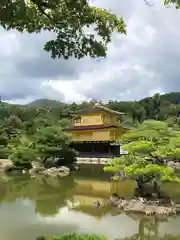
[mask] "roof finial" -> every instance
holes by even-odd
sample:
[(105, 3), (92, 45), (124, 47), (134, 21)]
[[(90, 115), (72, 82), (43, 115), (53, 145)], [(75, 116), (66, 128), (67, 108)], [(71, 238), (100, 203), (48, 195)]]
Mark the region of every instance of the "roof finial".
[(98, 106), (102, 105), (98, 102), (97, 102), (93, 105)]
[(101, 107), (102, 106), (101, 101), (96, 100), (95, 102), (94, 100), (94, 107)]

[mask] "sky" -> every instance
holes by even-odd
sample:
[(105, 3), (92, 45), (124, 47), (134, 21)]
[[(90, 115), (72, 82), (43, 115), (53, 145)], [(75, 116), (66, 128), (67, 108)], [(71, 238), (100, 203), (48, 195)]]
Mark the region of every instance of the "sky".
[(64, 59), (52, 60), (49, 54), (42, 49), (47, 40), (52, 40), (52, 34), (46, 32), (39, 34), (35, 34), (19, 33), (15, 31), (5, 31), (0, 28), (0, 95), (2, 99), (11, 103), (18, 103), (23, 104), (39, 98), (47, 98), (69, 103), (74, 101), (79, 102), (92, 99), (105, 101), (112, 100), (137, 100), (147, 96), (150, 96), (157, 92), (162, 93), (174, 91), (180, 91), (180, 11), (173, 8), (165, 8), (162, 3), (162, 0), (149, 0), (153, 3), (153, 7), (147, 6), (143, 0), (136, 1), (132, 0), (121, 1), (117, 0), (91, 0), (94, 5), (108, 9), (119, 16), (123, 16), (127, 26), (127, 35), (113, 34), (112, 42), (108, 45), (108, 51), (106, 59), (101, 59), (97, 60), (85, 58), (81, 60), (62, 60)]

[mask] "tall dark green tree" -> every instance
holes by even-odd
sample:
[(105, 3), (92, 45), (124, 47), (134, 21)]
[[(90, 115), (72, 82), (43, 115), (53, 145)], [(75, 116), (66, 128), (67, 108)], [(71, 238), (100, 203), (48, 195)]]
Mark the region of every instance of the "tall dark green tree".
[(60, 129), (60, 126), (54, 126), (52, 127), (48, 127), (39, 129), (34, 137), (35, 144), (39, 157), (44, 161), (48, 158), (54, 157), (61, 158), (62, 158), (61, 163), (63, 165), (67, 165), (71, 164), (75, 161), (76, 153), (70, 146), (71, 142), (70, 136), (69, 136)]

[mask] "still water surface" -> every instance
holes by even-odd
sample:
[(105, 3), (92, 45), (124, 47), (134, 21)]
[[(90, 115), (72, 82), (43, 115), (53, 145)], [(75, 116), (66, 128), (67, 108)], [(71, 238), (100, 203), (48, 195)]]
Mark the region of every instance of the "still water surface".
[[(119, 183), (113, 183), (99, 176), (95, 177), (82, 176), (82, 173), (78, 177), (76, 172), (76, 176), (67, 177), (61, 180), (53, 179), (42, 180), (42, 179), (11, 178), (8, 182), (0, 179), (0, 240), (35, 240), (37, 236), (42, 235), (47, 236), (58, 235), (71, 232), (88, 232), (106, 235), (109, 239), (120, 239), (139, 240), (157, 240), (161, 239), (168, 240), (180, 240), (180, 217), (164, 219), (159, 220), (154, 218), (145, 219), (141, 216), (133, 214), (127, 215), (120, 213), (114, 208), (107, 207), (107, 200), (111, 192), (115, 191), (127, 197), (131, 196), (133, 188), (132, 182), (126, 181)], [(168, 189), (170, 193), (177, 198), (180, 194), (180, 186), (170, 185)], [(92, 202), (98, 199), (101, 203), (101, 208), (96, 209), (92, 207)], [(74, 205), (75, 209), (71, 209), (71, 202), (75, 202)], [(169, 233), (172, 237), (162, 237)]]

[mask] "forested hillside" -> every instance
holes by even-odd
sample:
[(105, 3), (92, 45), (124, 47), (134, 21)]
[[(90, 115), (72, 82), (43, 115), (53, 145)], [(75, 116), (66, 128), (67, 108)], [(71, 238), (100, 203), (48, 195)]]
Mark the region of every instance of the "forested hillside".
[(27, 104), (26, 106), (30, 107), (43, 108), (49, 107), (50, 108), (59, 107), (61, 104), (59, 101), (46, 99), (38, 99), (34, 101)]
[[(180, 92), (173, 92), (162, 95), (156, 94), (152, 97), (148, 97), (143, 99), (139, 101), (110, 101), (104, 105), (114, 110), (126, 113), (125, 121), (131, 121), (134, 123), (137, 121), (141, 122), (145, 119), (150, 118), (155, 118), (158, 120), (165, 120), (169, 117), (173, 117), (178, 116), (180, 108)], [(64, 117), (69, 117), (69, 111), (80, 110), (78, 109), (86, 108), (88, 105), (93, 104), (94, 101), (88, 102), (83, 102), (80, 104), (73, 103), (71, 104), (67, 104), (53, 100), (44, 99), (40, 99), (32, 102), (26, 105), (26, 106), (34, 108), (38, 108), (49, 109), (52, 115), (59, 118)]]
[[(109, 100), (109, 102), (105, 104), (108, 108), (118, 111), (127, 113), (123, 120), (133, 123), (140, 122), (146, 119), (153, 118), (159, 120), (165, 120), (169, 118), (174, 118), (175, 120), (179, 116), (180, 108), (180, 92), (174, 92), (162, 95), (156, 94), (152, 97), (148, 97), (143, 99), (139, 101), (113, 101)], [(94, 100), (87, 102), (83, 102), (80, 104), (73, 103), (71, 104), (62, 103), (55, 100), (43, 99), (39, 99), (25, 105), (15, 105), (1, 102), (1, 111), (0, 115), (3, 119), (11, 115), (19, 117), (23, 121), (25, 117), (24, 115), (29, 114), (29, 120), (32, 113), (32, 118), (44, 115), (43, 120), (46, 121), (49, 119), (58, 121), (62, 120), (66, 122), (70, 119), (70, 112), (73, 111), (88, 107), (88, 106), (93, 104)]]
[[(0, 109), (0, 158), (11, 158), (15, 162), (17, 166), (26, 165), (30, 163), (33, 159), (44, 159), (49, 156), (64, 156), (68, 159), (72, 159), (76, 154), (73, 149), (70, 148), (70, 138), (62, 130), (62, 128), (70, 124), (71, 118), (70, 112), (87, 107), (90, 105), (94, 104), (94, 101), (86, 102), (79, 104), (73, 103), (72, 105), (46, 99), (41, 99), (23, 106), (9, 104), (1, 102)], [(151, 98), (146, 98), (139, 101), (130, 102), (110, 101), (105, 105), (114, 110), (115, 110), (127, 113), (120, 121), (127, 125), (136, 127), (136, 124), (140, 123), (147, 119), (152, 119), (166, 121), (170, 124), (179, 128), (180, 124), (179, 116), (180, 108), (180, 104), (174, 104), (175, 102), (177, 103), (180, 93), (172, 93), (161, 96), (156, 94)]]
[[(37, 107), (41, 108), (46, 106), (47, 107), (55, 107), (60, 105), (64, 103), (54, 100), (44, 99), (38, 99), (34, 101), (27, 104), (29, 106), (33, 107)], [(180, 92), (171, 92), (166, 94), (160, 95), (160, 99), (163, 101), (167, 101), (173, 104), (179, 104), (180, 102)], [(125, 101), (127, 102), (119, 101), (111, 101), (110, 99), (109, 103), (113, 102), (117, 102), (121, 103), (121, 106), (122, 108), (127, 106), (133, 103), (132, 101)], [(148, 100), (152, 98), (150, 96), (139, 101), (140, 103), (148, 101)], [(84, 101), (83, 105), (85, 103)]]

